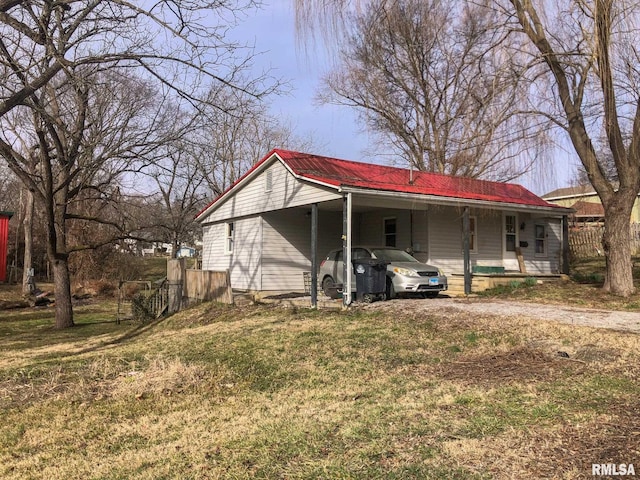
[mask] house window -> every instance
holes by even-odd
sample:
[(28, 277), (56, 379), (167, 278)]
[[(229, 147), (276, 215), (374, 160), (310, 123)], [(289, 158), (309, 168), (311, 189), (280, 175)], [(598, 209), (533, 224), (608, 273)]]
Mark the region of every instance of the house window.
[(265, 192), (271, 192), (273, 187), (273, 172), (270, 170), (266, 172), (265, 177)]
[(516, 248), (517, 226), (517, 220), (515, 215), (505, 215), (505, 251), (510, 252), (515, 252)]
[(234, 222), (230, 222), (225, 224), (225, 254), (233, 254), (234, 232)]
[(543, 256), (547, 254), (546, 229), (546, 225), (540, 224), (535, 224), (535, 254), (539, 256)]
[[(477, 253), (477, 217), (473, 216), (469, 216), (469, 251), (472, 253)], [(462, 225), (463, 244), (464, 246), (464, 226)]]
[(396, 222), (396, 218), (385, 218), (384, 221), (384, 245), (388, 247), (396, 247), (397, 229)]

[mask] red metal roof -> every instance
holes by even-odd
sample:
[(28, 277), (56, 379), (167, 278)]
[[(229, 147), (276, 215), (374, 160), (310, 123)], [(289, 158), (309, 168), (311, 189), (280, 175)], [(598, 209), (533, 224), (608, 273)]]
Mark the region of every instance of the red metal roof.
[(417, 171), (394, 167), (345, 160), (317, 155), (279, 149), (274, 149), (253, 166), (250, 170), (225, 192), (202, 211), (199, 216), (220, 199), (230, 190), (275, 154), (299, 177), (337, 187), (351, 187), (383, 191), (436, 196), (455, 199), (497, 202), (536, 207), (561, 208), (544, 200), (520, 185), (500, 182), (496, 182)]
[(511, 203), (531, 206), (552, 207), (555, 206), (545, 201), (520, 185), (500, 182), (496, 182), (417, 171), (387, 166), (349, 161), (334, 158), (276, 149), (271, 153), (276, 153), (298, 176), (337, 186), (346, 186), (394, 192), (411, 193), (464, 199)]

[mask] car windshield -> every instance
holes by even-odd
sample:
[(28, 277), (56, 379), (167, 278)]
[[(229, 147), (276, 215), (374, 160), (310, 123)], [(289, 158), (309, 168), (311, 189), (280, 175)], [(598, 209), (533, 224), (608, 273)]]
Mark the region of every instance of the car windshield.
[(415, 258), (406, 252), (402, 250), (394, 249), (371, 249), (372, 253), (377, 259), (385, 261), (394, 262), (415, 262), (419, 263), (419, 261)]

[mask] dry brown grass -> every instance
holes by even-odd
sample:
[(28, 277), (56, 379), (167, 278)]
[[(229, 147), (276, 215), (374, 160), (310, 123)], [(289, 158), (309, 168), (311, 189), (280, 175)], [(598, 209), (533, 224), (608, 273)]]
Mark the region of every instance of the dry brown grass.
[(0, 477), (9, 479), (142, 478), (259, 478), (430, 479), (591, 478), (591, 463), (634, 463), (640, 453), (637, 405), (640, 343), (638, 335), (526, 319), (467, 314), (452, 310), (427, 313), (412, 309), (381, 313), (361, 311), (327, 313), (262, 307), (239, 308), (203, 305), (151, 326), (103, 324), (99, 341), (88, 340), (79, 327), (71, 337), (50, 330), (48, 342), (29, 349), (23, 342), (28, 332), (17, 329), (0, 356)]

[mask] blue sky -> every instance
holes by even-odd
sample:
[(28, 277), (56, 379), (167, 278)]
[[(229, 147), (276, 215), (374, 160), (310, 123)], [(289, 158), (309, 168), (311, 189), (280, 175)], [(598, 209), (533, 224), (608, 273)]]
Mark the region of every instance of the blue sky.
[(289, 94), (273, 99), (271, 112), (282, 117), (285, 121), (290, 123), (301, 137), (305, 138), (311, 135), (321, 151), (313, 152), (352, 160), (367, 161), (364, 151), (368, 144), (367, 134), (362, 132), (357, 123), (354, 110), (343, 107), (328, 105), (317, 105), (314, 98), (323, 74), (328, 68), (327, 54), (323, 46), (318, 46), (313, 53), (305, 53), (304, 48), (298, 48), (302, 42), (296, 37), (293, 0), (275, 0), (264, 4), (262, 9), (252, 13), (235, 30), (235, 36), (251, 44), (255, 44), (255, 52), (261, 54), (255, 59), (256, 69), (272, 69), (272, 74), (290, 83), (291, 90)]
[[(270, 113), (280, 116), (286, 123), (290, 123), (296, 132), (304, 139), (311, 134), (320, 151), (312, 152), (351, 160), (370, 162), (380, 162), (380, 158), (373, 158), (367, 155), (365, 150), (370, 146), (370, 140), (358, 123), (355, 110), (349, 108), (329, 105), (318, 105), (314, 100), (322, 76), (329, 68), (328, 53), (323, 45), (311, 46), (311, 53), (307, 53), (300, 47), (301, 41), (296, 37), (293, 0), (266, 0), (261, 10), (247, 12), (247, 17), (234, 31), (235, 36), (242, 41), (254, 45), (257, 53), (261, 53), (255, 60), (256, 69), (271, 69), (274, 76), (290, 81), (291, 93), (273, 100)], [(574, 170), (575, 156), (569, 147), (568, 152), (557, 151), (552, 162), (541, 172), (523, 177), (515, 181), (539, 195), (567, 185)]]

